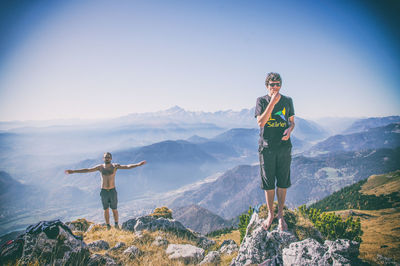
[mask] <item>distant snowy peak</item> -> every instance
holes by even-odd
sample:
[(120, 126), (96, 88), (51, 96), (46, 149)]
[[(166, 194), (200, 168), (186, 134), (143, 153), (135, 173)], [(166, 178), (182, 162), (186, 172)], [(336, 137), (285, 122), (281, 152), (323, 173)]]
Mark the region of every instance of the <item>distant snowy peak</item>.
[(239, 111), (228, 110), (212, 112), (196, 111), (188, 111), (178, 106), (175, 106), (168, 109), (155, 112), (139, 113), (134, 113), (118, 118), (118, 122), (125, 123), (152, 124), (157, 123), (157, 124), (178, 123), (194, 124), (199, 123), (209, 123), (224, 127), (257, 127), (253, 117), (254, 109), (243, 109)]

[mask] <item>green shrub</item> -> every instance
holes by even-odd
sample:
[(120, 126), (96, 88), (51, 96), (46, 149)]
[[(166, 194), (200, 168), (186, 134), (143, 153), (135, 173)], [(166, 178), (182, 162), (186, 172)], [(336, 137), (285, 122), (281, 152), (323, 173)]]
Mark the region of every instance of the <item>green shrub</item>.
[(363, 233), (361, 229), (360, 217), (355, 220), (350, 216), (343, 222), (342, 218), (334, 213), (326, 213), (321, 211), (314, 208), (307, 208), (304, 204), (298, 208), (298, 209), (301, 214), (310, 219), (310, 220), (321, 233), (325, 237), (330, 240), (342, 239), (342, 238), (356, 241), (361, 243), (361, 237), (360, 237)]
[(150, 216), (157, 218), (164, 217), (162, 218), (172, 219), (172, 210), (164, 206), (165, 207), (160, 207), (156, 208)]
[(243, 213), (243, 214), (239, 216), (239, 222), (238, 227), (240, 234), (240, 243), (241, 243), (246, 233), (247, 227), (250, 221), (252, 215), (254, 211), (254, 210), (250, 205), (249, 207), (249, 211), (248, 209), (247, 213)]
[(216, 230), (211, 232), (205, 235), (208, 237), (217, 237), (223, 234), (227, 234), (233, 232), (231, 231), (236, 230), (235, 227), (231, 226), (233, 227), (228, 227)]

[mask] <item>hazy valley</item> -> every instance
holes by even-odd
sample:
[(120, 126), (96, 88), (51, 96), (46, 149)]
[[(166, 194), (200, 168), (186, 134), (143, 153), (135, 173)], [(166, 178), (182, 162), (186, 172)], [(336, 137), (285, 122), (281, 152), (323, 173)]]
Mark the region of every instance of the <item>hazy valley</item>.
[[(125, 164), (146, 160), (149, 164), (140, 168), (118, 171), (116, 184), (119, 195), (119, 212), (122, 220), (144, 214), (161, 205), (183, 210), (187, 206), (195, 204), (212, 212), (226, 221), (235, 217), (251, 206), (264, 202), (263, 192), (259, 187), (259, 172), (257, 147), (258, 133), (252, 109), (211, 113), (189, 112), (177, 107), (157, 113), (135, 114), (113, 120), (66, 126), (34, 126), (15, 125), (11, 128), (6, 128), (0, 133), (1, 161), (1, 195), (2, 203), (0, 207), (1, 215), (0, 234), (20, 228), (38, 220), (57, 218), (70, 220), (84, 216), (95, 221), (102, 221), (101, 205), (99, 199), (100, 173), (65, 175), (64, 170), (90, 167), (102, 162), (103, 151), (112, 151), (114, 162)], [(330, 131), (312, 121), (296, 118), (296, 128), (292, 137), (293, 148), (292, 183), (286, 204), (292, 207), (316, 201), (343, 187), (375, 174), (385, 173), (399, 168), (399, 130), (398, 117), (376, 118), (373, 123), (380, 127), (372, 127), (369, 119), (356, 120), (352, 127), (342, 129), (343, 134), (330, 136)]]

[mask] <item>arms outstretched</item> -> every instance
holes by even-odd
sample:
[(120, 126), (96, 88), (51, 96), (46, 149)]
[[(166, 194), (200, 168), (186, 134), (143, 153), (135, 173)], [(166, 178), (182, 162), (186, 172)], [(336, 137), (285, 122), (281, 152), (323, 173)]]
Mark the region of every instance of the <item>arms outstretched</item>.
[(97, 166), (90, 168), (81, 169), (75, 170), (65, 170), (66, 175), (67, 174), (80, 173), (85, 173), (94, 172), (100, 170), (101, 165), (97, 165)]
[(122, 165), (117, 165), (117, 169), (131, 169), (136, 167), (141, 166), (147, 163), (145, 162), (147, 161), (142, 161), (136, 164)]

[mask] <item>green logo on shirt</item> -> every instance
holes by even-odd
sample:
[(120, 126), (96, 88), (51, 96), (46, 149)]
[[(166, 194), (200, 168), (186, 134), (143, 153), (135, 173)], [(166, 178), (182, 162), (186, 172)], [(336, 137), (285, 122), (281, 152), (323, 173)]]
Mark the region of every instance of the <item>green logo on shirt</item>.
[(286, 116), (285, 118), (286, 113), (285, 106), (282, 111), (279, 111), (274, 114), (275, 115), (279, 115), (285, 122), (286, 120)]
[(268, 127), (286, 127), (287, 125), (286, 121), (287, 121), (285, 116), (286, 112), (286, 110), (284, 107), (283, 110), (277, 112), (273, 115), (278, 115), (286, 122), (278, 122), (273, 119), (272, 116), (270, 118), (267, 123)]

